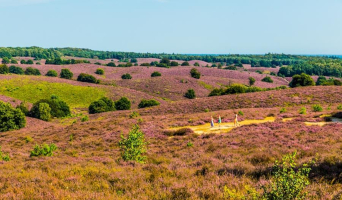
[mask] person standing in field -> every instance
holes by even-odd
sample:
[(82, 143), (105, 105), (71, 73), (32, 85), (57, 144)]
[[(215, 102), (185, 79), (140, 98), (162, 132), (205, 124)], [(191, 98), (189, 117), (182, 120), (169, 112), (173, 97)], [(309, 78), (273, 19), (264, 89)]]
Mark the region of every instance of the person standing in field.
[(214, 126), (214, 120), (212, 116), (211, 117), (211, 128), (215, 127)]
[(240, 126), (239, 122), (238, 121), (238, 115), (239, 114), (235, 113), (234, 126), (235, 127)]
[(219, 114), (218, 124), (219, 122), (219, 128), (221, 125), (222, 121), (220, 116)]

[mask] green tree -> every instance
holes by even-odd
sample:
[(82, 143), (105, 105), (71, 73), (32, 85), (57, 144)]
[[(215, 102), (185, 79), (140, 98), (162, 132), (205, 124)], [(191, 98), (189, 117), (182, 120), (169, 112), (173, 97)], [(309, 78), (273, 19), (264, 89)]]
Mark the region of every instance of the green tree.
[(200, 79), (201, 75), (201, 74), (196, 68), (192, 68), (194, 69), (191, 69), (190, 73), (191, 77), (198, 79)]
[(25, 74), (26, 75), (34, 75), (38, 76), (41, 75), (40, 71), (38, 69), (30, 67), (28, 67), (27, 69), (26, 67)]
[(59, 76), (58, 75), (57, 71), (53, 70), (49, 70), (46, 74), (46, 76), (55, 77)]
[(52, 95), (50, 99), (42, 99), (33, 104), (33, 105), (30, 111), (29, 115), (35, 117), (40, 115), (37, 113), (35, 113), (39, 111), (39, 104), (42, 103), (47, 103), (51, 109), (50, 113), (52, 117), (60, 118), (69, 116), (71, 115), (70, 108), (67, 104), (67, 103), (59, 99), (57, 96), (53, 95)]
[(30, 65), (34, 64), (33, 60), (30, 59), (25, 63)]
[(21, 60), (20, 63), (22, 64), (26, 64), (26, 61), (25, 60)]
[(9, 64), (10, 63), (10, 59), (7, 57), (3, 57), (2, 62), (2, 64)]
[(50, 104), (44, 103), (39, 103), (37, 106), (33, 107), (32, 114), (33, 114), (32, 117), (46, 121), (50, 121), (51, 117), (51, 109), (49, 105)]
[(72, 79), (73, 75), (73, 73), (68, 69), (62, 69), (60, 75), (61, 78), (68, 79)]
[(186, 61), (182, 63), (181, 66), (190, 66), (189, 62)]
[(9, 72), (15, 74), (23, 75), (24, 74), (24, 70), (20, 67), (12, 66), (9, 67)]
[(161, 64), (165, 64), (166, 66), (170, 66), (171, 63), (169, 59), (165, 57), (161, 59), (160, 62)]
[(24, 113), (19, 109), (14, 109), (9, 103), (5, 103), (1, 101), (0, 102), (0, 132), (10, 131), (13, 130), (17, 130), (22, 128), (26, 126), (26, 119)]
[(144, 163), (147, 157), (143, 155), (146, 153), (146, 145), (144, 133), (141, 131), (139, 126), (135, 125), (130, 131), (127, 137), (124, 137), (121, 133), (121, 140), (119, 144), (121, 151), (121, 157), (126, 161), (135, 161), (139, 163)]
[(17, 60), (13, 58), (12, 58), (10, 63), (13, 64), (18, 64)]
[(184, 97), (188, 98), (189, 99), (195, 99), (196, 98), (195, 91), (193, 89), (190, 89), (185, 93)]
[(130, 110), (131, 106), (131, 102), (128, 98), (124, 97), (122, 97), (122, 98), (115, 102), (115, 106), (116, 110)]
[(78, 76), (77, 81), (86, 82), (93, 83), (97, 83), (100, 81), (98, 80), (93, 76), (88, 74), (82, 73)]
[(175, 61), (172, 61), (170, 65), (173, 66), (179, 66), (179, 63)]
[(253, 86), (256, 80), (252, 77), (249, 77), (249, 85), (252, 86)]
[(292, 81), (290, 83), (290, 87), (291, 87), (295, 88), (293, 87), (308, 86), (314, 86), (315, 84), (315, 83), (311, 76), (308, 75), (304, 73), (303, 73), (299, 75), (295, 75), (292, 77)]
[(327, 80), (325, 76), (319, 76), (316, 82), (316, 85), (324, 85), (324, 84)]
[(0, 66), (0, 74), (8, 74), (9, 72), (9, 67), (8, 69), (7, 65), (3, 64), (1, 65)]
[(102, 98), (98, 100), (91, 103), (88, 110), (89, 110), (89, 114), (101, 113), (104, 112), (115, 111), (115, 102), (110, 99), (106, 97), (102, 97)]

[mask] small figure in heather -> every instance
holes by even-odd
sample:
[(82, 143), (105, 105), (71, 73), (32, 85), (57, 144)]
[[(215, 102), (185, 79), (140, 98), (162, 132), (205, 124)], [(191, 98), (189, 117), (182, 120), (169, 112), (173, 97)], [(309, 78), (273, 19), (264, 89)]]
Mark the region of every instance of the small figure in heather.
[(211, 117), (211, 128), (215, 127), (214, 126), (214, 120), (212, 116)]
[(235, 127), (240, 126), (239, 122), (238, 121), (238, 115), (239, 114), (235, 113), (234, 126)]
[(219, 114), (218, 124), (219, 122), (219, 127), (220, 127), (222, 122), (221, 117)]

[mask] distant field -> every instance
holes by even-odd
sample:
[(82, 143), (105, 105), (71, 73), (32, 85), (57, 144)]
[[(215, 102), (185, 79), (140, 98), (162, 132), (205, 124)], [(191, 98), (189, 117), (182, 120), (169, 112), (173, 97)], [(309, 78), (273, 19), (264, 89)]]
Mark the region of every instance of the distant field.
[(58, 96), (65, 101), (72, 107), (87, 108), (91, 103), (99, 98), (107, 95), (108, 91), (107, 89), (82, 86), (78, 86), (72, 85), (65, 83), (53, 83), (45, 81), (32, 80), (32, 79), (25, 77), (15, 78), (7, 80), (5, 79), (1, 80), (0, 90), (0, 94), (15, 98), (16, 99), (33, 103), (40, 99), (49, 98), (53, 94)]

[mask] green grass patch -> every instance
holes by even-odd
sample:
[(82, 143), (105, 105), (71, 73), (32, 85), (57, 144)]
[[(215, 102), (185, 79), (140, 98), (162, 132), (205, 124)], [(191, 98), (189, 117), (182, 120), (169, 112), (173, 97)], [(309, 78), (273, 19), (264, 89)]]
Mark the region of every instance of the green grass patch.
[(213, 86), (205, 83), (206, 82), (200, 81), (198, 81), (199, 84), (205, 88), (209, 90), (213, 90)]
[(28, 102), (33, 103), (41, 99), (45, 99), (49, 98), (53, 94), (59, 96), (59, 98), (66, 102), (71, 108), (87, 108), (93, 101), (97, 100), (102, 97), (106, 96), (108, 90), (104, 88), (100, 88), (84, 86), (76, 86), (65, 83), (54, 83), (43, 81), (32, 80), (28, 78), (15, 78), (8, 80), (0, 80), (0, 94), (24, 101)]

